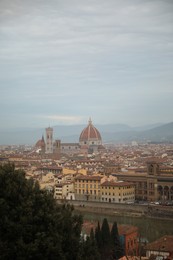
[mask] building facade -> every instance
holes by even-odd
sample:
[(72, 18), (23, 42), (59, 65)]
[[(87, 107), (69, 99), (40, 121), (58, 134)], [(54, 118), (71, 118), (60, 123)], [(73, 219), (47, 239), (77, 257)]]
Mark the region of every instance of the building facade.
[(132, 183), (125, 182), (121, 181), (120, 182), (110, 181), (106, 181), (102, 183), (100, 187), (101, 201), (104, 202), (124, 203), (127, 202), (134, 202), (135, 198), (135, 185)]
[(129, 225), (119, 225), (118, 227), (119, 237), (120, 235), (120, 240), (122, 244), (124, 249), (125, 255), (132, 256), (137, 256), (139, 252), (139, 245), (138, 240), (139, 234), (138, 227)]
[(94, 176), (80, 175), (75, 178), (75, 196), (76, 200), (99, 201), (100, 201), (100, 186), (101, 182), (100, 182), (102, 177), (100, 176)]
[(113, 203), (119, 203), (134, 202), (135, 194), (135, 186), (133, 183), (129, 183), (121, 181), (114, 180), (113, 178), (110, 178), (110, 180), (104, 180), (108, 178), (107, 177), (99, 176), (80, 175), (75, 178), (75, 197), (77, 200), (98, 201)]
[(135, 183), (135, 197), (137, 200), (156, 201), (162, 201), (163, 203), (167, 201), (172, 201), (173, 199), (173, 173), (161, 170), (160, 166), (158, 163), (154, 162), (148, 162), (147, 164), (147, 168), (146, 172), (141, 173), (139, 172), (132, 172), (118, 173), (112, 174), (115, 176), (120, 180), (131, 182)]

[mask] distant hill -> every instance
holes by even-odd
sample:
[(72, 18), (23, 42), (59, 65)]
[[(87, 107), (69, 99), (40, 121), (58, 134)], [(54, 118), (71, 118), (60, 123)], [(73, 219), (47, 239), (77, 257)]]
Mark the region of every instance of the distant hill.
[[(173, 122), (167, 124), (163, 124), (159, 123), (157, 127), (153, 127), (156, 125), (147, 126), (144, 126), (139, 128), (135, 127), (131, 127), (125, 124), (94, 125), (100, 132), (104, 143), (108, 142), (111, 143), (127, 142), (136, 141), (168, 142), (173, 142)], [(21, 144), (35, 144), (37, 140), (41, 139), (42, 135), (45, 135), (45, 128), (35, 129), (29, 129), (24, 128), (20, 129), (15, 129), (8, 131), (0, 131), (0, 145)], [(59, 139), (63, 142), (78, 142), (81, 131), (87, 126), (85, 125), (71, 125), (67, 126), (63, 125), (57, 125), (53, 126), (54, 132), (54, 139)]]
[[(13, 129), (4, 131), (0, 131), (0, 144), (4, 145), (17, 144), (35, 144), (37, 140), (41, 139), (42, 135), (45, 135), (45, 129), (43, 128), (36, 129), (32, 128), (16, 128), (18, 129)], [(54, 139), (61, 139), (62, 142), (78, 142), (81, 131), (88, 125), (84, 124), (86, 125), (59, 125), (53, 126), (54, 132)], [(94, 125), (99, 129), (100, 133), (101, 133), (105, 131), (112, 133), (119, 131), (128, 131), (132, 128), (127, 125), (123, 124), (112, 124), (107, 125)]]
[(140, 137), (147, 138), (145, 139), (150, 139), (152, 141), (173, 141), (173, 122), (167, 124), (165, 124), (161, 126), (145, 131), (140, 133)]
[(107, 134), (103, 133), (104, 139), (105, 140), (107, 140), (107, 142), (130, 142), (135, 140), (136, 141), (142, 141), (161, 142), (173, 142), (173, 122), (170, 123), (166, 124), (147, 130), (143, 131), (130, 130), (132, 131), (114, 133), (110, 134), (106, 133)]

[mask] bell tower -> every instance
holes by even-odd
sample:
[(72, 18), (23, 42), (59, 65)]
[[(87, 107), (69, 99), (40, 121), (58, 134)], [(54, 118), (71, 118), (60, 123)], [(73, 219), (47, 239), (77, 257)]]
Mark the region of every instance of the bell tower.
[(47, 128), (46, 129), (46, 153), (49, 154), (53, 153), (53, 128), (49, 127)]

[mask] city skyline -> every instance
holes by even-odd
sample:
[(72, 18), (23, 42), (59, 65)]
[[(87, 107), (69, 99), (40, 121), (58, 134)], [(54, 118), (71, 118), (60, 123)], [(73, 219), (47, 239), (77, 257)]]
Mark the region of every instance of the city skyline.
[(132, 126), (138, 126), (159, 123), (167, 123), (172, 122), (173, 96), (173, 90), (172, 86), (173, 76), (173, 2), (168, 0), (164, 1), (128, 1), (112, 0), (108, 2), (101, 0), (88, 1), (70, 0), (61, 1), (57, 0), (48, 1), (23, 1), (19, 0), (9, 1), (2, 0), (0, 4), (0, 74), (0, 117), (1, 123), (0, 130), (21, 127), (42, 127), (69, 124), (86, 124), (90, 116), (94, 124), (110, 124), (123, 123)]

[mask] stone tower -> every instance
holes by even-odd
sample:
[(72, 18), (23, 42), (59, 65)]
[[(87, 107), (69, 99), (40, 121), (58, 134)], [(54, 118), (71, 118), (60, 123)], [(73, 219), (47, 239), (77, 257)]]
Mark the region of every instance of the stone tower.
[(48, 154), (52, 154), (53, 152), (53, 128), (49, 127), (47, 128), (46, 129), (46, 153)]

